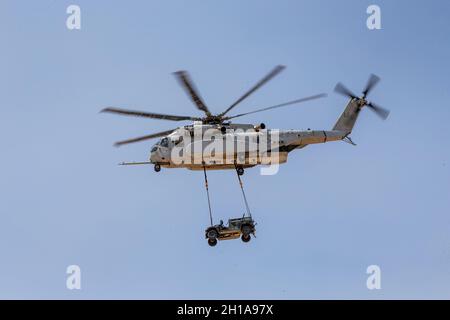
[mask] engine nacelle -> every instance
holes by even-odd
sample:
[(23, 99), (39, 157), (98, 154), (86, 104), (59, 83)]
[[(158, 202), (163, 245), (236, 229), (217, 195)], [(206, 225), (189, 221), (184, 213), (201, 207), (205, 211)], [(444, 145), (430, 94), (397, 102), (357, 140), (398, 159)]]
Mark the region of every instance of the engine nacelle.
[(267, 127), (266, 126), (264, 123), (262, 123), (254, 127), (254, 128), (256, 131), (263, 130)]

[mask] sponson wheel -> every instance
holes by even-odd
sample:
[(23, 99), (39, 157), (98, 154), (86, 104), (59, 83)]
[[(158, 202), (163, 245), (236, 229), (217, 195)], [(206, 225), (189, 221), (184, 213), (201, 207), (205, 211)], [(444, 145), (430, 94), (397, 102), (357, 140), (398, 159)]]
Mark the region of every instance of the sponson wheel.
[(154, 169), (156, 172), (160, 172), (161, 168), (162, 167), (158, 164), (155, 164)]
[(251, 240), (251, 236), (247, 234), (248, 235), (243, 234), (241, 238), (243, 242), (247, 242), (246, 243), (250, 241)]

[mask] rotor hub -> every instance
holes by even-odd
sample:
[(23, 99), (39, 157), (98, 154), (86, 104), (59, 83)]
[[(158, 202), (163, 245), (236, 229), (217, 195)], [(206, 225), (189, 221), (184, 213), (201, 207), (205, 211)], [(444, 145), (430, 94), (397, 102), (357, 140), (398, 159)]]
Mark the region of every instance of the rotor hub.
[(205, 124), (221, 124), (223, 121), (223, 117), (219, 115), (212, 115), (202, 118), (202, 122)]

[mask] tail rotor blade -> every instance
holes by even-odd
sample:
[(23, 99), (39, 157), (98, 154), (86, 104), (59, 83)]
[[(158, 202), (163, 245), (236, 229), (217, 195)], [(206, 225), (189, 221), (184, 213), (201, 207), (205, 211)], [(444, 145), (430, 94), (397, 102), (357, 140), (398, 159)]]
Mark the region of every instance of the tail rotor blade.
[(339, 83), (335, 86), (334, 91), (340, 94), (354, 99), (355, 98), (357, 98), (357, 96), (350, 90), (341, 83)]
[(368, 107), (378, 115), (381, 119), (386, 120), (388, 117), (390, 113), (390, 111), (370, 102), (370, 103), (367, 104)]
[(376, 85), (380, 80), (381, 79), (377, 76), (373, 74), (371, 74), (369, 78), (368, 82), (364, 90), (363, 91), (363, 95), (365, 98)]

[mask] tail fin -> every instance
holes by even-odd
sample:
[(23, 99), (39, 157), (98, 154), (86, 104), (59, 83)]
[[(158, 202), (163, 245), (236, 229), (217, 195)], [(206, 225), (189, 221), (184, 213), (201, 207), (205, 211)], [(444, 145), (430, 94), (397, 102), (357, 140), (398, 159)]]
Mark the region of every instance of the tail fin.
[(360, 111), (361, 109), (360, 104), (359, 104), (357, 99), (351, 99), (349, 103), (347, 105), (344, 111), (339, 118), (333, 128), (333, 130), (337, 130), (346, 132), (347, 134), (351, 133), (356, 122)]
[(348, 135), (351, 133), (359, 115), (360, 110), (365, 106), (367, 106), (381, 118), (384, 120), (389, 116), (389, 111), (373, 103), (366, 100), (367, 96), (374, 87), (381, 79), (377, 76), (373, 74), (369, 77), (368, 83), (365, 88), (362, 92), (362, 96), (360, 97), (357, 96), (350, 90), (341, 83), (337, 84), (334, 90), (338, 93), (347, 97), (351, 98), (344, 111), (338, 120), (332, 130), (338, 130), (344, 132)]

